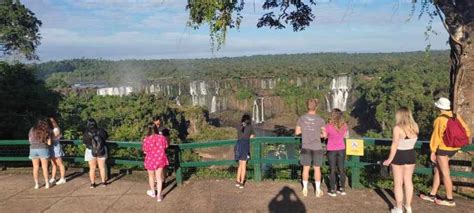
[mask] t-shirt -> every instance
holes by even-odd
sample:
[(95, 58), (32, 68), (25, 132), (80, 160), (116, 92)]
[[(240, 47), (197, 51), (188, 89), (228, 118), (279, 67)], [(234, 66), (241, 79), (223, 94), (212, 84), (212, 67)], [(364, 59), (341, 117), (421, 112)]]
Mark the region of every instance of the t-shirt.
[(297, 124), (301, 129), (302, 133), (302, 149), (317, 150), (322, 150), (321, 137), (321, 128), (325, 126), (325, 122), (319, 115), (305, 114), (298, 119)]
[(330, 151), (342, 150), (345, 149), (344, 138), (347, 132), (347, 126), (345, 125), (340, 129), (336, 129), (334, 125), (330, 124), (326, 124), (326, 130), (328, 139), (327, 150)]
[(250, 139), (251, 134), (252, 135), (255, 135), (254, 129), (252, 125), (247, 125), (244, 127), (244, 131), (242, 133), (242, 126), (240, 125), (236, 128), (237, 130), (238, 140), (243, 139)]

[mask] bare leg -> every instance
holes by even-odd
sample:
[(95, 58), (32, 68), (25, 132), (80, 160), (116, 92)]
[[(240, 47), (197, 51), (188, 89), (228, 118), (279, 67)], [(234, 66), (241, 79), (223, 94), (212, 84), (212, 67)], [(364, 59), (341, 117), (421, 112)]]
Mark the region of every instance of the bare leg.
[(105, 165), (105, 161), (107, 160), (98, 158), (97, 161), (98, 161), (98, 165), (101, 179), (102, 183), (106, 183), (106, 178)]
[(396, 203), (396, 207), (400, 209), (403, 207), (403, 193), (404, 175), (404, 171), (403, 166), (398, 165), (394, 165), (392, 164), (393, 175), (394, 179), (394, 191)]
[(162, 176), (163, 168), (158, 168), (155, 175), (157, 179), (157, 196), (159, 200), (161, 197), (162, 187), (163, 179), (162, 181)]
[(438, 162), (442, 178), (443, 178), (443, 183), (445, 187), (447, 200), (448, 199), (453, 199), (453, 186), (452, 181), (450, 176), (449, 163), (449, 158), (446, 156), (437, 156), (437, 162)]
[(412, 179), (413, 174), (415, 167), (415, 165), (404, 165), (404, 169), (403, 180), (405, 192), (406, 205), (405, 206), (410, 209), (413, 196), (413, 191), (414, 189)]
[(440, 173), (439, 164), (436, 164), (435, 168), (434, 166), (434, 171), (433, 180), (432, 189), (430, 193), (432, 195), (436, 195), (438, 191), (440, 184)]
[(150, 190), (154, 192), (155, 190), (155, 171), (152, 170), (148, 170), (149, 183), (150, 189)]
[(51, 167), (52, 165), (51, 179), (55, 179), (57, 171), (57, 165), (56, 158), (52, 157), (51, 160)]
[(244, 159), (243, 161), (239, 161), (240, 166), (241, 164), (241, 168), (240, 183), (242, 183), (243, 184), (245, 180), (246, 170), (246, 162)]
[(304, 181), (308, 181), (309, 177), (309, 174), (310, 166), (303, 166), (302, 176), (302, 180)]
[[(314, 175), (315, 181), (316, 181), (320, 182), (321, 180), (321, 171), (319, 166), (313, 166), (314, 171)], [(308, 173), (309, 175), (309, 170)]]
[(59, 167), (60, 173), (60, 178), (63, 179), (65, 178), (65, 167), (63, 163), (62, 158), (56, 158), (55, 161), (56, 165)]
[(49, 187), (48, 176), (49, 176), (48, 171), (48, 159), (46, 158), (41, 158), (40, 161), (41, 161), (41, 165), (43, 173), (43, 176), (47, 187)]
[(236, 178), (236, 182), (240, 183), (241, 168), (241, 165), (239, 160), (238, 162), (238, 166)]
[(33, 169), (33, 177), (36, 185), (37, 184), (39, 183), (39, 179), (38, 175), (39, 169), (40, 160), (38, 159), (32, 159)]
[(95, 159), (89, 161), (89, 176), (91, 183), (91, 184), (95, 184), (95, 172), (97, 165), (97, 160)]

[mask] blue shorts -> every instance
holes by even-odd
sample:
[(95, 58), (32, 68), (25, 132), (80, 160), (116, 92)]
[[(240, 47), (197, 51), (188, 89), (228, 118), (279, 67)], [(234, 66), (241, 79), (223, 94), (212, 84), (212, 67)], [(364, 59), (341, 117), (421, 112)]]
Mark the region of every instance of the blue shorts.
[(51, 157), (58, 158), (62, 158), (64, 155), (64, 153), (61, 145), (59, 141), (54, 141), (52, 145), (50, 146), (49, 151)]
[(49, 158), (50, 156), (49, 150), (46, 148), (42, 148), (38, 149), (30, 149), (29, 159), (42, 159)]

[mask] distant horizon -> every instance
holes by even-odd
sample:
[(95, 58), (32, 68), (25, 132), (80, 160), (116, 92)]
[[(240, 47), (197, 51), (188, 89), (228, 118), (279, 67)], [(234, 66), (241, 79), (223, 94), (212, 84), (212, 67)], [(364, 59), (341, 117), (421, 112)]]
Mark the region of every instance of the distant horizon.
[[(295, 55), (299, 55), (308, 54), (306, 55), (315, 54), (388, 54), (411, 53), (420, 53), (427, 52), (424, 50), (415, 50), (411, 51), (387, 52), (313, 52), (291, 53), (286, 53), (264, 54), (247, 55), (233, 56), (223, 56), (213, 57), (191, 58), (131, 58), (119, 59), (97, 58), (88, 58), (84, 57), (80, 58), (73, 58), (56, 60), (42, 61), (37, 61), (32, 64), (39, 64), (51, 62), (56, 62), (74, 60), (93, 60), (112, 61), (116, 62), (116, 61), (139, 60), (147, 61), (158, 60), (206, 60), (219, 59), (223, 59), (230, 58), (228, 59), (237, 58), (253, 57), (264, 56), (274, 56)], [(429, 52), (437, 52), (450, 51), (450, 49), (430, 49)]]

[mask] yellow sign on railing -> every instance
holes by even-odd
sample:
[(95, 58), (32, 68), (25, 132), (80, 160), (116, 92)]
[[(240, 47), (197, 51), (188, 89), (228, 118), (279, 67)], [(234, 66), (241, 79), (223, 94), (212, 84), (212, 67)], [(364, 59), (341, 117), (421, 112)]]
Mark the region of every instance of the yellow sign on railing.
[(365, 155), (364, 154), (364, 141), (361, 139), (346, 139), (346, 155), (361, 156)]

